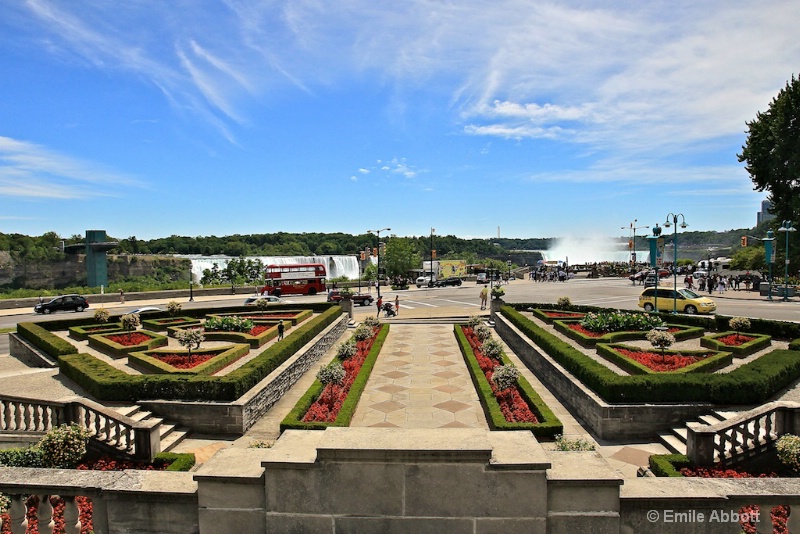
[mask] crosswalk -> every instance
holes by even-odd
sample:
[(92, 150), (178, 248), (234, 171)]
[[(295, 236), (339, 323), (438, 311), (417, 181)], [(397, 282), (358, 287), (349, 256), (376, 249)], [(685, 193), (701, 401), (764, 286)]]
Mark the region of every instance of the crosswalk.
[[(439, 300), (440, 304), (406, 299), (400, 302), (400, 308), (415, 309), (418, 307), (422, 307), (435, 308), (452, 305), (480, 307), (480, 303), (446, 299), (434, 299), (434, 303)], [(448, 304), (441, 304), (446, 303)]]

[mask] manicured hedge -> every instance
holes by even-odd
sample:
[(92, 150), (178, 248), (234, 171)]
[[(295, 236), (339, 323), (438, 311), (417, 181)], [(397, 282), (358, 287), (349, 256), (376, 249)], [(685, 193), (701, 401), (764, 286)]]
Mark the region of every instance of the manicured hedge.
[(67, 341), (57, 336), (36, 323), (24, 322), (17, 324), (17, 333), (24, 339), (43, 351), (50, 356), (59, 359), (62, 355), (75, 354), (78, 352), (77, 348)]
[(196, 458), (194, 453), (184, 453), (162, 452), (157, 454), (153, 462), (155, 466), (167, 464), (166, 471), (180, 471), (185, 472), (190, 470), (196, 464)]
[[(563, 434), (563, 426), (561, 422), (523, 376), (519, 376), (517, 386), (521, 396), (529, 405), (540, 423), (526, 423), (508, 422), (503, 415), (499, 404), (485, 375), (481, 369), (463, 332), (462, 325), (456, 324), (454, 329), (455, 335), (468, 368), (474, 385), (478, 393), (489, 422), (493, 430), (529, 430), (538, 438), (552, 439), (559, 434)], [(503, 365), (512, 363), (505, 354), (500, 354)]]
[(311, 430), (323, 430), (329, 427), (348, 427), (351, 422), (361, 396), (373, 369), (384, 342), (389, 332), (389, 324), (383, 324), (356, 378), (351, 386), (350, 390), (334, 422), (304, 422), (302, 419), (310, 407), (320, 396), (324, 388), (322, 383), (316, 380), (280, 424), (281, 433), (288, 429)]
[(251, 348), (246, 344), (236, 344), (228, 346), (199, 349), (194, 352), (206, 353), (216, 353), (216, 355), (203, 363), (187, 369), (178, 369), (154, 357), (160, 353), (188, 355), (188, 351), (167, 349), (142, 352), (134, 352), (128, 355), (128, 361), (150, 373), (165, 374), (211, 375), (247, 354)]
[(738, 357), (744, 357), (770, 346), (771, 342), (771, 336), (762, 334), (741, 333), (745, 335), (756, 338), (749, 342), (736, 346), (723, 344), (716, 339), (737, 333), (733, 331), (729, 331), (703, 337), (700, 341), (701, 346), (716, 350), (727, 351)]
[[(641, 348), (619, 344), (611, 344), (597, 343), (596, 348), (598, 354), (607, 359), (627, 372), (634, 375), (647, 374), (660, 374), (671, 373), (675, 374), (698, 373), (710, 373), (731, 364), (733, 355), (729, 352), (712, 351), (716, 353), (693, 364), (673, 371), (655, 371), (644, 365), (620, 353), (616, 350), (621, 348), (636, 351), (642, 350)], [(706, 355), (709, 351), (668, 351), (664, 353), (671, 355), (689, 356)]]
[(800, 377), (800, 360), (794, 350), (775, 350), (729, 373), (721, 374), (663, 374), (628, 376), (620, 376), (567, 343), (557, 338), (511, 307), (503, 306), (500, 312), (525, 335), (579, 380), (609, 403), (672, 402), (707, 402), (719, 404), (761, 404)]
[(153, 331), (166, 331), (170, 327), (176, 326), (183, 327), (191, 325), (196, 325), (201, 323), (200, 319), (187, 316), (160, 318), (152, 318), (148, 314), (148, 318), (141, 320), (143, 327)]
[[(168, 337), (156, 333), (145, 330), (136, 330), (129, 333), (137, 333), (149, 336), (150, 340), (134, 345), (123, 345), (115, 342), (105, 337), (110, 334), (91, 334), (88, 338), (88, 343), (90, 347), (113, 355), (122, 356), (127, 356), (128, 353), (145, 350), (149, 350), (168, 345)], [(121, 336), (129, 332), (114, 332), (114, 335), (120, 334)]]
[(82, 341), (88, 339), (89, 335), (95, 334), (116, 332), (117, 331), (123, 330), (122, 325), (120, 322), (111, 323), (93, 324), (81, 326), (74, 326), (69, 328), (69, 336), (74, 339)]
[[(564, 310), (559, 309), (557, 310), (555, 309), (545, 310), (537, 308), (530, 310), (524, 310), (527, 311), (531, 311), (532, 314), (544, 322), (551, 324), (556, 320), (579, 320), (586, 314), (583, 312), (570, 311)], [(568, 314), (576, 313), (581, 315), (578, 317), (552, 317), (547, 314), (546, 311), (558, 312)]]
[(234, 401), (267, 376), (328, 326), (340, 317), (342, 312), (339, 306), (329, 306), (320, 314), (302, 326), (295, 329), (280, 342), (273, 344), (247, 363), (224, 376), (148, 375), (130, 375), (88, 354), (73, 354), (62, 357), (60, 361), (61, 372), (85, 389), (96, 398), (109, 401), (136, 401), (142, 399), (188, 400), (211, 401)]
[[(610, 332), (597, 337), (586, 336), (582, 333), (572, 329), (567, 325), (579, 322), (575, 320), (554, 320), (552, 323), (556, 330), (576, 341), (583, 346), (587, 348), (592, 348), (598, 343), (617, 343), (628, 340), (640, 340), (645, 338), (648, 331), (634, 331), (630, 330)], [(702, 336), (704, 332), (704, 328), (683, 325), (671, 324), (666, 324), (667, 327), (681, 329), (672, 333), (676, 340), (684, 340)]]
[(664, 455), (651, 455), (649, 458), (649, 466), (654, 475), (658, 477), (682, 477), (680, 469), (694, 466), (686, 455), (681, 454), (666, 454)]

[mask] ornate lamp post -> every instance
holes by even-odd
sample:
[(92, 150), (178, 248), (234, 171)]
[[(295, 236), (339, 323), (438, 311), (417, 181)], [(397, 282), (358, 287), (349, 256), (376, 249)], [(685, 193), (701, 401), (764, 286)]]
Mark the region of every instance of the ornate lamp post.
[[(666, 218), (664, 225), (667, 228), (674, 225), (674, 235), (673, 239), (674, 251), (673, 275), (674, 279), (673, 310), (672, 314), (677, 314), (677, 270), (678, 248), (677, 230), (678, 226), (678, 219), (681, 219), (680, 227), (684, 229), (688, 226), (685, 222), (684, 214), (677, 214), (669, 213)], [(670, 217), (672, 220), (670, 223)]]
[(431, 228), (430, 238), (431, 242), (430, 265), (430, 276), (428, 286), (433, 288), (434, 282), (434, 268), (433, 263), (435, 255), (435, 251), (434, 247), (433, 238), (435, 232), (435, 228)]
[(392, 229), (387, 227), (382, 229), (376, 230), (368, 230), (368, 233), (375, 233), (377, 236), (377, 293), (379, 299), (381, 297), (380, 292), (380, 246), (380, 232), (385, 231), (389, 231)]
[(190, 294), (189, 301), (192, 302), (194, 301), (193, 296), (193, 280), (191, 270), (190, 270), (189, 274), (189, 278)]
[(634, 219), (634, 221), (630, 223), (630, 227), (621, 227), (623, 230), (627, 228), (632, 232), (633, 237), (629, 247), (631, 250), (630, 264), (632, 269), (635, 269), (635, 265), (637, 261), (636, 244), (636, 229), (651, 228), (648, 226), (635, 226), (639, 219)]
[(774, 261), (773, 243), (775, 239), (774, 234), (771, 229), (767, 233), (767, 237), (763, 239), (765, 247), (765, 260), (769, 267), (769, 281), (768, 300), (772, 302), (772, 295), (773, 277), (772, 268)]
[(789, 232), (795, 232), (796, 230), (792, 225), (791, 221), (784, 220), (781, 227), (777, 229), (780, 232), (784, 232), (786, 237), (785, 238), (785, 252), (786, 256), (785, 263), (785, 286), (784, 290), (783, 301), (788, 301), (788, 282), (789, 278), (788, 274), (789, 262)]

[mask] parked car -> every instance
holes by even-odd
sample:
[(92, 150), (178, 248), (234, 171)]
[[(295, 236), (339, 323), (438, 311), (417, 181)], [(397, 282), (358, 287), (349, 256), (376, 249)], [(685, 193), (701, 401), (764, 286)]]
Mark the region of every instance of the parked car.
[(672, 309), (674, 305), (678, 311), (686, 314), (711, 313), (716, 310), (716, 305), (714, 301), (707, 297), (701, 296), (689, 289), (675, 288), (652, 287), (644, 289), (639, 298), (638, 306), (649, 312), (654, 310), (657, 296), (659, 309), (662, 310)]
[(436, 279), (437, 278), (433, 277), (433, 282), (431, 282), (431, 277), (429, 276), (421, 276), (416, 279), (416, 284), (418, 288), (422, 287), (423, 286), (431, 287), (436, 283)]
[(478, 273), (477, 276), (476, 280), (477, 284), (487, 283), (489, 282), (487, 273)]
[[(358, 304), (362, 306), (371, 305), (374, 300), (372, 295), (366, 294), (362, 294), (358, 293), (351, 296), (351, 300), (352, 300), (354, 304)], [(327, 301), (330, 302), (338, 302), (342, 300), (343, 296), (339, 290), (332, 290), (328, 292)]]
[(137, 308), (127, 313), (136, 314), (140, 315), (160, 312), (165, 311), (161, 308), (156, 306), (147, 306), (143, 307)]
[(57, 311), (70, 311), (81, 312), (89, 307), (89, 303), (85, 297), (75, 294), (57, 296), (48, 302), (44, 302), (37, 304), (34, 308), (34, 312), (38, 313), (47, 314)]
[(272, 295), (261, 295), (259, 296), (254, 296), (246, 298), (244, 305), (247, 306), (255, 306), (258, 301), (265, 301), (269, 303), (280, 303), (282, 298)]
[(434, 284), (435, 287), (456, 286), (462, 286), (462, 280), (457, 277), (448, 277), (448, 278), (437, 280)]

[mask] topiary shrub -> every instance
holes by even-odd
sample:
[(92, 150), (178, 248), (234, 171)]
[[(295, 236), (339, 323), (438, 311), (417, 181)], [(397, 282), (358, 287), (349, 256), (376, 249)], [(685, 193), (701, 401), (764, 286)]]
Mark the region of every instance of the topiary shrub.
[(89, 435), (87, 430), (77, 425), (68, 425), (64, 424), (47, 433), (37, 445), (42, 454), (42, 462), (44, 467), (73, 469), (82, 460), (86, 453), (86, 447)]
[(481, 351), (484, 355), (488, 357), (496, 360), (500, 360), (502, 355), (503, 351), (501, 343), (493, 338), (484, 341), (481, 347)]
[(345, 377), (346, 373), (344, 368), (338, 360), (333, 360), (327, 365), (320, 368), (316, 376), (321, 384), (325, 385), (333, 383), (337, 384), (341, 384)]
[(351, 358), (357, 354), (357, 346), (354, 339), (352, 338), (345, 342), (339, 345), (336, 356), (341, 360), (345, 360)]
[(475, 335), (482, 343), (491, 338), (491, 330), (486, 324), (480, 324), (474, 328)]
[(110, 312), (106, 309), (101, 307), (96, 310), (93, 315), (94, 320), (98, 323), (102, 324), (107, 322), (110, 317)]
[(179, 302), (175, 301), (169, 301), (166, 306), (168, 313), (173, 317), (179, 314), (182, 310), (182, 306)]
[(571, 306), (571, 301), (569, 297), (559, 297), (557, 301), (557, 306), (562, 309), (569, 309)]
[(126, 331), (133, 331), (137, 329), (141, 326), (141, 320), (139, 314), (132, 313), (130, 314), (125, 314), (121, 316), (120, 320), (123, 327)]
[(502, 365), (494, 367), (492, 377), (493, 381), (499, 390), (504, 390), (514, 386), (517, 384), (520, 374), (518, 369), (512, 364)]
[(795, 473), (800, 473), (800, 437), (790, 434), (786, 434), (781, 436), (776, 443), (777, 454), (782, 464), (789, 468)]
[(373, 336), (373, 328), (362, 324), (357, 327), (354, 332), (353, 336), (356, 340), (361, 341), (367, 340)]

